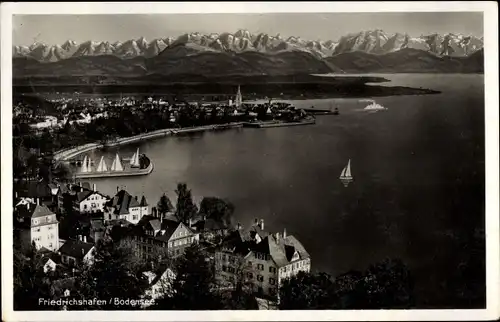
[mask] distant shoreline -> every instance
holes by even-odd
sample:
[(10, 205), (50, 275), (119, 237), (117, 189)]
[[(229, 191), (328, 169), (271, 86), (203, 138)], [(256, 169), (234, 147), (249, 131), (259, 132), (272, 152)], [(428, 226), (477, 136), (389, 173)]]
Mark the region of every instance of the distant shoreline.
[(236, 122), (232, 123), (184, 128), (176, 128), (162, 129), (151, 132), (139, 134), (131, 137), (120, 138), (114, 141), (105, 144), (99, 143), (91, 143), (58, 151), (54, 153), (54, 160), (63, 162), (67, 161), (79, 155), (93, 150), (106, 148), (125, 145), (153, 139), (157, 138), (194, 133), (200, 133), (210, 131), (216, 131), (246, 127), (259, 128), (282, 127), (307, 125), (316, 123), (307, 118), (306, 120), (297, 122), (282, 122), (270, 124), (270, 122), (255, 122), (253, 126), (249, 126), (249, 122)]

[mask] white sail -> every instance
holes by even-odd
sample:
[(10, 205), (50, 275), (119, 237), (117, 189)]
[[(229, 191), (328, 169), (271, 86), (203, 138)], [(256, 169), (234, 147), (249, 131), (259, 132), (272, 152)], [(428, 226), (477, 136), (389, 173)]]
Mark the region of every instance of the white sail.
[(124, 170), (119, 156), (117, 153), (116, 156), (113, 162), (111, 169), (111, 171), (122, 171)]
[(92, 161), (90, 157), (89, 157), (87, 161), (87, 170), (88, 172), (92, 172), (92, 168), (91, 164), (92, 166)]
[(135, 152), (132, 158), (130, 163), (131, 165), (131, 167), (139, 167), (140, 165), (139, 159), (140, 153), (139, 154), (139, 149), (138, 147), (136, 154)]
[(103, 172), (108, 171), (107, 168), (106, 161), (105, 163), (104, 156), (102, 156), (97, 169), (98, 172)]
[(351, 160), (349, 159), (348, 163), (344, 169), (343, 169), (339, 178), (341, 180), (345, 187), (347, 187), (349, 183), (353, 181), (353, 178), (351, 172), (351, 168), (350, 164)]
[(81, 172), (88, 172), (87, 161), (87, 156), (85, 156), (83, 161), (82, 163)]
[(348, 164), (346, 168), (345, 177), (350, 178), (352, 178), (351, 173), (351, 169), (350, 162), (351, 162), (349, 159)]

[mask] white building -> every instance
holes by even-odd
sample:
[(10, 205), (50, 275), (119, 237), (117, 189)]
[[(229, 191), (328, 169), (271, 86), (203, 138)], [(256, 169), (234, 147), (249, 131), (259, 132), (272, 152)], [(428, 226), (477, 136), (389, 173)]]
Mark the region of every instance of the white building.
[(104, 212), (105, 204), (109, 201), (109, 197), (101, 193), (96, 190), (96, 185), (94, 184), (92, 190), (88, 190), (83, 188), (82, 187), (80, 192), (76, 193), (76, 198), (74, 204), (74, 209), (82, 213), (94, 213), (99, 211)]
[(235, 284), (238, 278), (242, 278), (247, 282), (252, 285), (255, 292), (277, 298), (279, 288), (284, 280), (297, 274), (301, 271), (310, 272), (311, 262), (310, 256), (301, 243), (293, 236), (287, 236), (286, 231), (282, 233), (270, 234), (264, 230), (264, 220), (256, 221), (248, 231), (244, 231), (240, 228), (227, 236), (215, 254), (216, 276), (220, 284), (224, 286), (231, 286)]
[(29, 202), (22, 206), (19, 206), (17, 210), (19, 214), (18, 219), (19, 235), (22, 246), (30, 248), (33, 243), (37, 249), (44, 247), (49, 250), (56, 251), (59, 247), (59, 223), (54, 213), (50, 211), (47, 207), (39, 204), (38, 198), (36, 205)]
[(144, 216), (149, 214), (149, 207), (146, 200), (144, 195), (139, 203), (137, 196), (133, 198), (126, 190), (121, 190), (110, 200), (105, 204), (104, 215), (104, 220), (118, 220), (122, 219), (127, 221), (133, 224), (137, 224), (141, 219)]

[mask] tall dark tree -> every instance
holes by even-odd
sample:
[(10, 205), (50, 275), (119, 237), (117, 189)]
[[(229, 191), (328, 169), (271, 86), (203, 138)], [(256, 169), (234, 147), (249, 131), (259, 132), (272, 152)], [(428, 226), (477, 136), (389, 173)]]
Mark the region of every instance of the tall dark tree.
[(83, 299), (95, 298), (100, 299), (107, 299), (106, 303), (97, 303), (91, 306), (72, 308), (73, 309), (83, 309), (92, 310), (96, 309), (109, 310), (120, 310), (135, 309), (129, 305), (117, 303), (113, 300), (109, 302), (109, 299), (139, 299), (143, 293), (143, 285), (137, 275), (138, 270), (142, 263), (135, 254), (135, 251), (127, 244), (114, 242), (108, 238), (104, 238), (98, 241), (95, 251), (95, 259), (93, 265), (82, 265), (81, 272), (76, 281), (75, 287), (77, 291), (76, 299)]
[(186, 183), (179, 183), (176, 190), (177, 198), (176, 216), (184, 223), (188, 223), (190, 218), (191, 219), (196, 215), (198, 210), (196, 205), (194, 204), (191, 192), (187, 187)]
[(333, 287), (333, 283), (329, 275), (323, 273), (319, 274), (313, 274), (302, 272), (300, 272), (296, 275), (289, 279), (285, 280), (280, 289), (280, 297), (279, 308), (287, 310), (294, 309), (303, 310), (332, 309), (336, 308), (337, 301)]
[(175, 209), (174, 208), (168, 196), (164, 193), (163, 194), (157, 204), (157, 209), (159, 214), (163, 216), (167, 213), (170, 212), (171, 212)]
[(50, 289), (51, 283), (51, 279), (47, 276), (43, 270), (42, 255), (33, 247), (27, 251), (14, 246), (14, 256), (13, 260), (14, 266), (13, 270), (14, 274), (13, 278), (14, 290), (13, 296), (14, 310), (54, 310), (51, 306), (38, 302), (42, 299), (51, 300), (51, 294)]
[(204, 215), (208, 218), (211, 218), (218, 221), (224, 223), (225, 227), (230, 227), (232, 223), (233, 214), (235, 209), (232, 203), (226, 200), (215, 197), (204, 197), (200, 204), (200, 209), (199, 213)]
[(364, 272), (352, 271), (342, 275), (333, 280), (326, 274), (311, 274), (301, 273), (285, 281), (280, 289), (280, 301), (279, 305), (281, 309), (399, 309), (408, 309), (414, 306), (412, 278), (406, 266), (399, 260), (388, 260), (372, 265)]
[(179, 258), (175, 266), (176, 276), (172, 286), (173, 292), (173, 296), (158, 300), (154, 308), (160, 310), (214, 310), (222, 308), (221, 299), (215, 291), (215, 283), (213, 263), (206, 260), (206, 255), (197, 244), (186, 249), (184, 255)]

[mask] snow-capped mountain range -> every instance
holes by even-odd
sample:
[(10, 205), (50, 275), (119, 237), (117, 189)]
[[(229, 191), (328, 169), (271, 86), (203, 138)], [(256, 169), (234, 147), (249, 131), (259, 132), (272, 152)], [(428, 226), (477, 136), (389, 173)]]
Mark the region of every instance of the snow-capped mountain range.
[(273, 36), (263, 33), (253, 34), (246, 30), (239, 30), (234, 33), (220, 33), (204, 34), (196, 32), (182, 35), (176, 38), (161, 38), (148, 41), (143, 37), (122, 42), (105, 42), (87, 41), (79, 44), (71, 40), (59, 45), (49, 45), (42, 43), (35, 43), (29, 46), (13, 46), (13, 57), (30, 57), (41, 62), (54, 62), (73, 57), (108, 55), (113, 55), (124, 59), (138, 57), (150, 58), (158, 55), (167, 48), (173, 48), (177, 46), (188, 45), (190, 50), (182, 50), (181, 53), (190, 54), (206, 51), (217, 52), (238, 52), (253, 51), (269, 53), (288, 51), (301, 51), (308, 52), (319, 58), (323, 58), (349, 52), (360, 51), (375, 54), (383, 54), (400, 50), (406, 48), (420, 49), (440, 56), (467, 56), (483, 48), (483, 38), (450, 33), (442, 35), (437, 33), (412, 37), (407, 34), (399, 33), (390, 35), (381, 30), (364, 31), (344, 36), (337, 41), (308, 40), (293, 36), (285, 38), (278, 35)]

